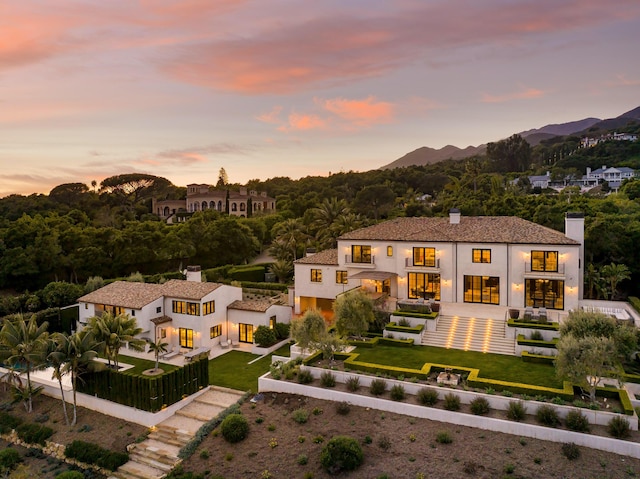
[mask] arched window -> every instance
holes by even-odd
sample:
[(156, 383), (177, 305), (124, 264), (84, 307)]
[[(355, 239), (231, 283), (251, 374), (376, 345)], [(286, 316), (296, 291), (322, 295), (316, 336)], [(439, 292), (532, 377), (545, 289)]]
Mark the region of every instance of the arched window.
[(218, 201), (218, 210), (221, 211), (222, 211), (222, 201)]
[(231, 210), (235, 212), (236, 210), (237, 212), (237, 205), (234, 201), (231, 206)]
[(240, 206), (240, 211), (245, 211), (245, 205), (246, 207), (245, 203), (241, 203)]
[(198, 202), (194, 202), (194, 211), (199, 211), (200, 209), (200, 203)]
[(208, 206), (206, 201), (203, 201), (202, 204), (202, 209), (203, 211), (207, 209)]
[(169, 216), (170, 212), (170, 210), (168, 206), (167, 205), (164, 209), (163, 216)]
[(215, 210), (215, 201), (210, 201), (210, 208)]

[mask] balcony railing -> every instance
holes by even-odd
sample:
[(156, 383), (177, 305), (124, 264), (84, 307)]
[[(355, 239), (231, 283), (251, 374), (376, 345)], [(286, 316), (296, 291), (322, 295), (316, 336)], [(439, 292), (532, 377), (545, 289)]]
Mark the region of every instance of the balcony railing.
[(413, 263), (413, 258), (409, 257), (411, 258), (405, 258), (405, 267), (410, 268), (434, 268), (439, 269), (440, 267), (440, 261), (437, 257), (433, 266), (431, 265), (417, 265)]
[(547, 265), (547, 270), (533, 269), (530, 262), (525, 262), (525, 273), (540, 274), (559, 274), (564, 275), (565, 271), (565, 263), (558, 263), (557, 270), (550, 270)]
[(364, 261), (364, 258), (358, 258), (354, 261), (352, 255), (345, 255), (345, 263), (348, 264), (355, 266), (360, 265), (366, 266), (369, 265), (375, 265), (375, 256), (373, 255), (370, 256), (370, 261)]

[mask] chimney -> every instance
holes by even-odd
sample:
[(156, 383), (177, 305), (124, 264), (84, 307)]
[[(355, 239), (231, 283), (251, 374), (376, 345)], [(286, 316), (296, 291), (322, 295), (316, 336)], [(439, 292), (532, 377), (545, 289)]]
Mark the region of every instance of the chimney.
[(458, 224), (460, 223), (461, 215), (460, 210), (456, 208), (452, 208), (449, 212), (450, 220), (450, 224)]
[(306, 251), (306, 257), (308, 257), (312, 256), (316, 253), (316, 249), (314, 248), (307, 248)]
[(591, 173), (591, 169), (592, 168), (588, 167), (586, 169), (586, 176), (589, 177), (590, 177)]
[(186, 273), (186, 279), (187, 281), (198, 282), (202, 282), (202, 279), (201, 266), (197, 265), (193, 265), (195, 266), (187, 266)]
[(565, 236), (580, 243), (579, 252), (579, 269), (577, 281), (578, 293), (578, 299), (583, 300), (584, 272), (584, 224), (585, 226), (584, 214), (580, 212), (567, 212), (565, 219)]

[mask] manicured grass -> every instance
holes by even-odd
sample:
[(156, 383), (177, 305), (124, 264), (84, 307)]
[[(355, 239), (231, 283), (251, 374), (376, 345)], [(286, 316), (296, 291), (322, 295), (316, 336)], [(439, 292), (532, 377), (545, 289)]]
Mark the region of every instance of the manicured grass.
[(556, 388), (562, 388), (562, 381), (556, 377), (555, 368), (550, 365), (524, 362), (520, 357), (441, 348), (428, 346), (398, 347), (379, 345), (373, 348), (357, 348), (354, 352), (359, 354), (358, 361), (384, 365), (417, 369), (421, 369), (424, 363), (435, 363), (463, 367), (476, 368), (480, 370), (479, 376), (483, 378), (500, 380)]
[[(128, 356), (122, 355), (118, 355), (118, 359), (119, 363), (124, 363), (129, 364), (135, 367), (126, 371), (127, 374), (136, 374), (141, 375), (143, 371), (155, 368), (155, 361), (149, 360)], [(172, 371), (179, 368), (178, 366), (168, 364), (160, 362), (159, 367), (166, 372)]]
[[(270, 354), (259, 360), (251, 364), (247, 364), (260, 356), (245, 352), (232, 350), (209, 361), (209, 384), (226, 387), (244, 391), (250, 390), (254, 392), (258, 392), (258, 377), (268, 372), (270, 367), (272, 354)], [(290, 345), (288, 344), (272, 353), (280, 356), (289, 356)]]

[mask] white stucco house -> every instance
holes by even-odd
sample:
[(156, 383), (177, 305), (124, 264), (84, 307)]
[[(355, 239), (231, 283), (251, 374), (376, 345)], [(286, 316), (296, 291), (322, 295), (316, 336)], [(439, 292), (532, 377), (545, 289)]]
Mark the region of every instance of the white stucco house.
[(398, 218), (348, 233), (338, 238), (337, 249), (322, 251), (295, 261), (295, 312), (300, 313), (312, 308), (330, 311), (336, 296), (345, 291), (359, 287), (385, 295), (390, 309), (400, 300), (433, 299), (445, 303), (471, 304), (481, 309), (485, 305), (501, 306), (505, 308), (543, 307), (549, 310), (567, 311), (577, 308), (582, 297), (584, 259), (584, 216), (579, 213), (567, 213), (565, 223), (565, 234), (516, 217), (464, 217), (454, 208), (448, 217), (428, 217)]
[(190, 278), (194, 280), (171, 280), (163, 284), (154, 284), (117, 281), (79, 298), (79, 329), (85, 326), (89, 318), (109, 311), (116, 314), (125, 313), (135, 318), (139, 327), (143, 330), (139, 337), (168, 343), (171, 349), (184, 349), (211, 348), (221, 343), (233, 342), (253, 343), (253, 331), (261, 325), (274, 327), (275, 322), (289, 322), (291, 317), (291, 307), (276, 304), (275, 300), (263, 299), (261, 309), (252, 306), (255, 301), (243, 301), (242, 288), (215, 283), (199, 282), (200, 272), (199, 267)]

